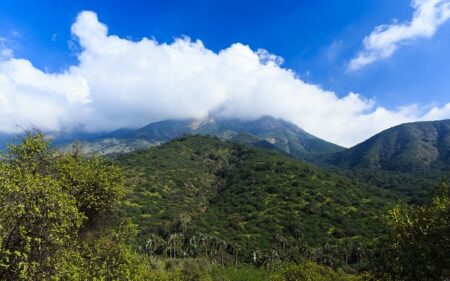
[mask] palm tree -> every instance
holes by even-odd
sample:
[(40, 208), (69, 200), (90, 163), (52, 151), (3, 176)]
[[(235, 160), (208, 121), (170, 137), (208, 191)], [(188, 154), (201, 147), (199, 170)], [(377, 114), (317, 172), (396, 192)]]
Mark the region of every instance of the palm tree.
[(169, 250), (169, 256), (175, 258), (177, 257), (177, 250), (181, 248), (183, 244), (184, 240), (184, 235), (181, 233), (175, 233), (170, 235), (168, 240), (167, 242)]
[(156, 253), (159, 248), (163, 246), (165, 241), (158, 235), (156, 234), (151, 234), (149, 238), (147, 240), (145, 247), (146, 251), (152, 256)]

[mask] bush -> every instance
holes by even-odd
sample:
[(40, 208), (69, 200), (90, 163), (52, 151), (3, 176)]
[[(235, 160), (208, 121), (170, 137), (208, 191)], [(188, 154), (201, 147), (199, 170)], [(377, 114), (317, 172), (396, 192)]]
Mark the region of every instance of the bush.
[(40, 133), (34, 134), (28, 133), (20, 144), (9, 146), (8, 153), (0, 158), (0, 276), (7, 280), (81, 280), (104, 279), (139, 280), (148, 271), (145, 262), (131, 250), (127, 243), (136, 233), (131, 224), (120, 215), (119, 207), (124, 190), (122, 172), (116, 167), (97, 157), (87, 158), (81, 155), (77, 149), (70, 152), (57, 152), (50, 147), (50, 142)]
[(375, 261), (373, 268), (375, 275), (384, 280), (419, 280), (423, 281), (430, 280), (446, 280), (450, 278), (450, 242), (449, 238), (450, 228), (450, 197), (448, 185), (446, 183), (442, 183), (431, 203), (426, 205), (413, 207), (403, 206), (398, 206), (391, 210), (385, 219), (385, 221), (388, 231), (387, 237), (381, 240), (377, 248), (379, 249), (375, 254)]
[(299, 265), (288, 265), (280, 272), (275, 273), (270, 276), (270, 281), (359, 281), (366, 280), (365, 278), (352, 275), (346, 273), (341, 270), (336, 271), (328, 267), (319, 265), (312, 262), (306, 262)]

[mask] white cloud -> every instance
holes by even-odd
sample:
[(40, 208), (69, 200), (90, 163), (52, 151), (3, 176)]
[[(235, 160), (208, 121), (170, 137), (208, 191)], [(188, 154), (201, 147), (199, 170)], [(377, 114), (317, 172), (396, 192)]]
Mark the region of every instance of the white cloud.
[(450, 18), (450, 0), (413, 0), (411, 4), (415, 10), (411, 22), (401, 23), (393, 23), (389, 25), (383, 25), (377, 26), (371, 34), (364, 39), (364, 48), (355, 58), (351, 60), (348, 66), (348, 70), (357, 70), (376, 61), (390, 57), (402, 44), (418, 38), (429, 38), (434, 35), (438, 27)]
[(377, 106), (373, 100), (367, 100), (352, 92), (341, 99), (334, 93), (303, 81), (292, 71), (281, 67), (282, 59), (263, 50), (253, 51), (247, 46), (237, 43), (217, 53), (206, 48), (201, 41), (193, 42), (186, 38), (177, 39), (171, 44), (161, 44), (152, 39), (145, 38), (139, 41), (132, 41), (108, 34), (108, 28), (98, 20), (94, 12), (81, 12), (72, 27), (72, 32), (80, 44), (79, 63), (60, 73), (46, 73), (36, 68), (27, 60), (12, 58), (0, 60), (0, 132), (12, 132), (18, 129), (15, 125), (26, 125), (31, 123), (38, 127), (49, 130), (68, 128), (82, 124), (89, 130), (109, 130), (125, 127), (139, 127), (155, 121), (171, 118), (200, 118), (212, 113), (225, 117), (254, 118), (264, 115), (270, 115), (291, 121), (315, 135), (342, 145), (352, 145), (386, 128), (407, 121), (450, 117), (450, 105), (434, 108), (424, 113), (418, 105), (391, 110)]

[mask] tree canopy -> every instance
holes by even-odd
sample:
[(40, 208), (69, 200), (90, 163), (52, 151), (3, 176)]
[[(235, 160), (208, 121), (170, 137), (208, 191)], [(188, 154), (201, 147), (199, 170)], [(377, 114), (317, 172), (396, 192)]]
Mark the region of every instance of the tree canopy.
[(423, 206), (408, 206), (400, 205), (390, 210), (385, 219), (388, 233), (386, 237), (382, 239), (379, 244), (379, 249), (376, 254), (374, 268), (376, 272), (376, 276), (384, 280), (422, 280), (447, 280), (450, 276), (450, 197), (448, 183), (442, 182), (436, 191), (431, 203)]
[(7, 152), (0, 159), (0, 275), (7, 280), (39, 280), (60, 279), (66, 280), (91, 279), (96, 276), (123, 276), (130, 277), (130, 267), (125, 268), (127, 264), (132, 263), (133, 254), (125, 243), (127, 238), (132, 237), (134, 231), (130, 224), (120, 214), (120, 201), (124, 192), (122, 171), (99, 157), (85, 157), (75, 148), (68, 152), (62, 152), (52, 149), (50, 142), (40, 133), (28, 133), (19, 144), (10, 145)]

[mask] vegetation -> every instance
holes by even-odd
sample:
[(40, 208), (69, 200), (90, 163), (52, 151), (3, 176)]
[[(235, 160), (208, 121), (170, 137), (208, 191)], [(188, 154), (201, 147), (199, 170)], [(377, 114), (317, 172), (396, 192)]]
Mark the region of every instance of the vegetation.
[[(171, 250), (151, 246), (149, 250), (151, 254), (165, 255), (206, 256), (219, 262), (231, 262), (235, 259), (257, 265), (270, 265), (278, 261), (297, 261), (302, 257), (334, 267), (348, 264), (358, 267), (363, 263), (366, 250), (372, 240), (382, 232), (379, 219), (387, 205), (394, 205), (395, 197), (380, 189), (360, 185), (340, 176), (330, 174), (284, 155), (224, 142), (214, 138), (199, 136), (188, 136), (152, 149), (119, 156), (114, 160), (125, 169), (127, 184), (132, 190), (124, 202), (126, 211), (139, 227), (137, 246), (144, 248), (150, 241), (161, 241), (155, 244), (173, 245)], [(213, 245), (210, 250), (204, 245)]]
[(431, 167), (433, 172), (447, 170), (450, 164), (448, 156), (448, 152), (450, 148), (450, 120), (441, 120), (443, 121), (423, 122), (418, 122), (399, 125), (384, 131), (353, 147), (350, 149), (336, 154), (328, 160), (332, 163), (351, 168), (355, 167), (412, 173), (422, 173), (426, 174)]
[(130, 266), (138, 264), (131, 248), (126, 245), (127, 240), (131, 238), (133, 230), (127, 220), (121, 218), (119, 204), (124, 191), (123, 186), (123, 174), (119, 169), (96, 157), (86, 158), (80, 155), (76, 149), (69, 153), (59, 153), (49, 148), (49, 143), (42, 134), (27, 134), (22, 143), (10, 146), (7, 153), (0, 161), (0, 277), (7, 280), (89, 280), (106, 276), (119, 276), (124, 279), (133, 276), (138, 267)]
[(430, 202), (430, 192), (434, 186), (438, 184), (441, 178), (447, 178), (450, 174), (442, 172), (432, 174), (430, 171), (427, 175), (410, 173), (389, 171), (377, 169), (370, 169), (356, 168), (348, 169), (321, 164), (322, 168), (328, 171), (342, 175), (364, 185), (375, 186), (387, 190), (391, 193), (401, 197), (403, 201), (413, 205), (422, 205)]
[(429, 194), (432, 188), (438, 184), (441, 178), (446, 178), (450, 176), (450, 120), (427, 122), (418, 122), (399, 125), (384, 131), (347, 150), (333, 154), (322, 155), (315, 163), (330, 171), (334, 171), (361, 182), (383, 188), (406, 197), (409, 204), (422, 205), (430, 202)]
[(336, 270), (310, 262), (305, 262), (298, 264), (286, 264), (276, 269), (272, 270), (245, 265), (240, 266), (236, 269), (233, 265), (224, 267), (211, 264), (207, 259), (193, 259), (187, 258), (185, 259), (172, 259), (162, 260), (160, 259), (152, 261), (152, 272), (148, 280), (167, 281), (179, 280), (238, 281), (312, 281), (360, 281), (365, 280), (363, 275), (359, 276), (348, 274), (341, 270)]
[(385, 221), (389, 234), (382, 238), (378, 245), (375, 255), (373, 268), (376, 276), (383, 280), (448, 280), (450, 277), (450, 195), (447, 183), (442, 183), (437, 190), (437, 193), (430, 204), (422, 206), (411, 207), (407, 206), (398, 206), (390, 210), (385, 219)]
[[(448, 185), (443, 183), (428, 202), (419, 206), (394, 203), (401, 197), (313, 167), (281, 154), (224, 142), (213, 138), (197, 136), (186, 137), (149, 150), (118, 156), (111, 162), (96, 156), (88, 157), (82, 155), (78, 147), (66, 152), (55, 151), (41, 133), (26, 135), (22, 142), (11, 146), (0, 160), (0, 280), (221, 280), (281, 280), (446, 280), (450, 278), (449, 242), (450, 224), (450, 195)], [(391, 209), (385, 213), (382, 209), (390, 205)]]

